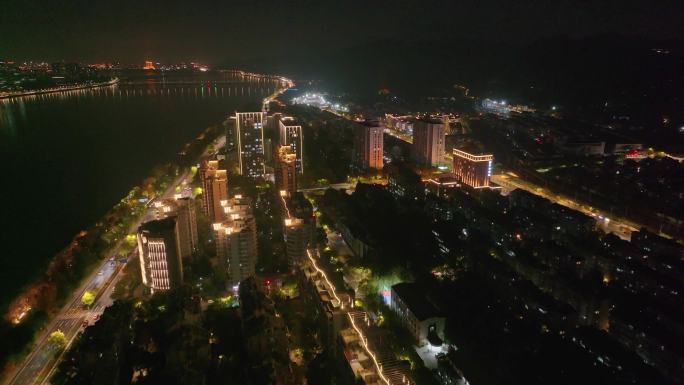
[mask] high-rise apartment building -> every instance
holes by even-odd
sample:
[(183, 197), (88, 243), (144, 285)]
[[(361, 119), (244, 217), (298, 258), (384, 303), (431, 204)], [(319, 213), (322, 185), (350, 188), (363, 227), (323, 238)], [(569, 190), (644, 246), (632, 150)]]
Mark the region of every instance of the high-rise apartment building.
[[(276, 112), (272, 114), (271, 114), (266, 117), (266, 124), (265, 126), (266, 130), (274, 132), (279, 132), (279, 125), (280, 121), (282, 118), (282, 113)], [(279, 136), (277, 139), (279, 144), (280, 142)]]
[(264, 162), (267, 164), (272, 164), (273, 160), (274, 152), (278, 145), (273, 143), (273, 140), (270, 138), (265, 138), (264, 141)]
[(424, 118), (415, 121), (413, 129), (413, 158), (417, 165), (429, 167), (438, 167), (444, 165), (445, 143), (445, 126), (442, 120)]
[(191, 198), (181, 198), (176, 200), (178, 207), (176, 211), (179, 238), (180, 254), (182, 258), (187, 258), (191, 257), (198, 247), (198, 241), (197, 220), (195, 208), (195, 204)]
[(196, 217), (195, 204), (191, 198), (176, 197), (176, 198), (166, 199), (155, 202), (154, 206), (155, 212), (155, 219), (163, 219), (171, 217), (175, 217), (177, 221), (179, 250), (181, 258), (189, 258), (197, 249), (198, 243), (197, 218)]
[(230, 116), (223, 122), (223, 126), (225, 129), (226, 138), (225, 147), (226, 154), (230, 154), (234, 153), (237, 147), (236, 128), (236, 121), (235, 116)]
[(359, 125), (356, 129), (354, 151), (354, 160), (357, 165), (365, 169), (371, 169), (382, 170), (384, 165), (383, 160), (383, 128), (377, 122), (367, 121)]
[(236, 285), (243, 280), (255, 274), (255, 267), (257, 260), (257, 245), (255, 220), (252, 213), (251, 202), (239, 194), (232, 198), (222, 202), (226, 219), (222, 222), (213, 224), (213, 228), (216, 234), (216, 245), (218, 257), (224, 267), (228, 273), (230, 285)]
[(285, 191), (281, 191), (282, 209), (284, 224), (284, 238), (286, 246), (286, 254), (291, 263), (297, 263), (302, 261), (306, 256), (307, 249), (313, 242), (314, 234), (316, 226), (311, 203), (307, 200), (301, 192), (290, 194)]
[(302, 261), (306, 256), (306, 252), (311, 236), (310, 228), (304, 220), (299, 218), (286, 218), (284, 221), (284, 237), (286, 248), (286, 254), (290, 263), (296, 263)]
[(275, 162), (275, 180), (278, 191), (285, 191), (291, 194), (296, 192), (297, 186), (296, 154), (292, 150), (291, 146), (288, 145), (278, 146)]
[(179, 228), (176, 216), (147, 222), (140, 226), (137, 233), (137, 240), (142, 281), (144, 285), (150, 289), (152, 293), (181, 287), (183, 279), (183, 270), (179, 240)]
[(296, 123), (294, 119), (290, 117), (283, 117), (279, 119), (279, 135), (280, 145), (289, 145), (292, 151), (296, 156), (296, 169), (298, 173), (304, 173), (303, 152), (303, 133), (301, 124)]
[(239, 170), (240, 174), (246, 176), (254, 178), (265, 177), (264, 152), (264, 134), (265, 112), (236, 112), (235, 121), (235, 133), (237, 141), (238, 159)]
[(489, 154), (481, 154), (477, 155), (461, 150), (453, 149), (453, 163), (454, 175), (463, 183), (475, 188), (482, 188), (489, 187), (492, 171), (493, 155)]
[(223, 210), (221, 206), (221, 201), (228, 198), (227, 171), (218, 169), (220, 163), (216, 160), (210, 160), (202, 163), (199, 170), (200, 178), (202, 185), (202, 195), (204, 212), (212, 223), (221, 221), (223, 218)]

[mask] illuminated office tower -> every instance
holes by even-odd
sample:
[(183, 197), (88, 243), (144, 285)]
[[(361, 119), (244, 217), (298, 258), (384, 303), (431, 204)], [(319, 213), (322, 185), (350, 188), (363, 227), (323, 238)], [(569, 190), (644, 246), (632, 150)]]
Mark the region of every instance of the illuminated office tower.
[(239, 195), (222, 202), (226, 219), (222, 222), (213, 224), (213, 228), (216, 234), (216, 245), (218, 258), (229, 275), (229, 285), (236, 285), (243, 280), (255, 274), (255, 267), (257, 260), (256, 226), (249, 200)]
[(296, 123), (292, 117), (283, 117), (279, 119), (279, 137), (281, 145), (289, 145), (291, 149), (296, 155), (296, 169), (298, 173), (304, 173), (303, 152), (303, 135), (302, 126)]
[(483, 154), (475, 155), (462, 150), (453, 149), (453, 165), (454, 175), (463, 183), (475, 188), (480, 188), (489, 187), (492, 171), (493, 155), (489, 154)]
[(414, 160), (419, 166), (434, 167), (444, 166), (445, 136), (445, 127), (443, 121), (425, 118), (415, 121), (413, 129), (413, 154)]
[(296, 155), (292, 150), (291, 146), (288, 145), (278, 146), (275, 162), (275, 180), (278, 191), (285, 191), (291, 194), (296, 193), (297, 185)]
[(356, 164), (365, 169), (370, 169), (383, 170), (383, 128), (376, 122), (366, 121), (356, 127), (354, 150), (354, 160)]
[(236, 130), (239, 170), (241, 175), (255, 178), (264, 177), (265, 173), (264, 156), (264, 139), (263, 126), (265, 122), (265, 112), (236, 112), (235, 126)]
[(137, 234), (137, 240), (142, 281), (144, 285), (150, 289), (152, 293), (181, 287), (183, 279), (183, 272), (179, 241), (179, 228), (176, 217), (170, 217), (165, 219), (146, 222), (139, 227)]
[(219, 165), (217, 160), (212, 160), (203, 162), (199, 171), (202, 184), (202, 192), (203, 206), (205, 214), (212, 222), (217, 222), (223, 220), (223, 210), (221, 206), (221, 201), (227, 199), (228, 195), (227, 176), (227, 171), (218, 169)]

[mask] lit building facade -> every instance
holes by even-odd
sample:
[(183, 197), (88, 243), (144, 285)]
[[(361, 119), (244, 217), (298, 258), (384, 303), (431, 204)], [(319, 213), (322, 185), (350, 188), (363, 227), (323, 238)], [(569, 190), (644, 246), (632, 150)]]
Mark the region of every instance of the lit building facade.
[(297, 162), (296, 155), (292, 150), (291, 146), (288, 145), (278, 146), (275, 163), (275, 178), (276, 186), (279, 191), (286, 191), (292, 195), (297, 189), (297, 171), (296, 166)]
[(489, 154), (475, 155), (462, 150), (453, 149), (453, 168), (454, 174), (461, 182), (474, 188), (485, 188), (490, 186), (490, 180), (492, 172), (493, 160), (493, 155)]
[(254, 178), (261, 178), (265, 176), (264, 152), (264, 137), (263, 126), (265, 122), (265, 112), (236, 112), (235, 121), (235, 131), (237, 142), (239, 170), (240, 174), (246, 176)]
[(202, 195), (204, 212), (211, 222), (218, 222), (222, 220), (224, 216), (221, 201), (226, 200), (228, 196), (227, 171), (218, 169), (220, 163), (216, 160), (210, 160), (202, 163), (199, 170), (202, 187)]
[(140, 226), (137, 233), (137, 240), (142, 281), (145, 286), (149, 288), (152, 293), (181, 287), (183, 279), (183, 272), (179, 241), (179, 227), (175, 216), (164, 219), (147, 222)]
[(375, 122), (367, 121), (358, 126), (355, 138), (354, 155), (355, 161), (361, 168), (368, 169), (382, 170), (384, 165), (383, 158), (383, 127)]
[(413, 158), (417, 165), (429, 167), (438, 167), (444, 165), (445, 143), (445, 126), (443, 121), (425, 118), (415, 121), (413, 129)]
[(280, 145), (289, 145), (292, 151), (296, 156), (296, 169), (298, 173), (304, 173), (303, 150), (303, 133), (302, 126), (296, 123), (293, 118), (287, 117), (283, 117), (278, 120)]
[(234, 198), (222, 201), (222, 205), (226, 216), (223, 222), (213, 224), (213, 228), (216, 234), (216, 246), (219, 259), (228, 273), (230, 285), (235, 285), (247, 278), (254, 275), (257, 258), (256, 226), (249, 200), (237, 194)]

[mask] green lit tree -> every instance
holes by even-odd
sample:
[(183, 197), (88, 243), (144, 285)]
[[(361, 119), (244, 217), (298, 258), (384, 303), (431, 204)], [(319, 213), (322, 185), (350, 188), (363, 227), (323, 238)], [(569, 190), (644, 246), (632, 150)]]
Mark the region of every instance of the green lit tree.
[(94, 303), (95, 299), (95, 294), (91, 291), (85, 291), (81, 299), (81, 302), (84, 306), (89, 307)]
[(62, 350), (66, 345), (66, 336), (61, 330), (57, 330), (53, 332), (48, 336), (48, 346), (50, 350), (58, 351)]

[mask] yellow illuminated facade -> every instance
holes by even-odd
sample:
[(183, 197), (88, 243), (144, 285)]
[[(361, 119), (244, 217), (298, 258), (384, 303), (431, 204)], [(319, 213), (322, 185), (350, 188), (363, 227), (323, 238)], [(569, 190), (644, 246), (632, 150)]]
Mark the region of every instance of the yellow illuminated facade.
[(453, 149), (453, 165), (454, 175), (463, 183), (475, 188), (485, 188), (490, 186), (490, 179), (492, 174), (493, 160), (493, 155), (489, 154), (483, 155), (475, 155), (461, 150)]

